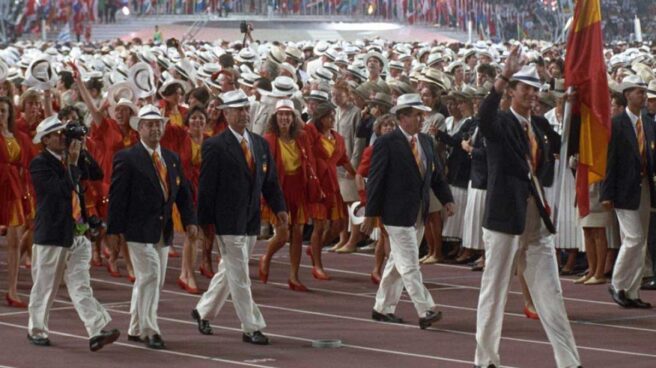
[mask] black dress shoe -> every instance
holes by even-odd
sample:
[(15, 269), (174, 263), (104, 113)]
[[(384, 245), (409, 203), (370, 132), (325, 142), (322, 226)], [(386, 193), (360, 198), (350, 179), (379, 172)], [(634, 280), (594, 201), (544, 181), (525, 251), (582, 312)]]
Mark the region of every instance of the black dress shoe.
[(652, 305), (650, 303), (642, 301), (640, 298), (635, 298), (637, 299), (630, 299), (633, 308), (644, 309), (648, 309), (652, 308)]
[(656, 278), (642, 284), (641, 289), (642, 290), (656, 290)]
[(142, 343), (145, 341), (138, 335), (128, 335), (128, 341), (136, 342), (140, 342)]
[(30, 342), (34, 345), (39, 346), (50, 346), (50, 342), (49, 338), (39, 337), (34, 337), (28, 334), (27, 337)]
[(197, 309), (193, 309), (191, 314), (193, 319), (197, 322), (198, 329), (201, 334), (206, 335), (212, 335), (213, 333), (210, 323), (210, 321), (205, 319), (202, 319)]
[(612, 287), (614, 286), (610, 286), (609, 289), (609, 293), (610, 293), (613, 300), (615, 302), (619, 305), (624, 308), (630, 308), (634, 305), (633, 304), (630, 299), (627, 298), (624, 290), (621, 290), (617, 291)]
[(163, 340), (159, 334), (154, 335), (146, 338), (146, 344), (149, 348), (156, 349), (164, 349), (166, 348), (165, 344)]
[(269, 339), (259, 331), (256, 331), (252, 333), (243, 333), (242, 339), (244, 343), (245, 342), (258, 345), (268, 345), (269, 343)]
[(390, 323), (400, 323), (401, 325), (405, 321), (401, 318), (396, 316), (392, 313), (386, 314), (380, 313), (374, 310), (372, 310), (372, 320)]
[(420, 318), (419, 321), (419, 325), (421, 329), (425, 329), (429, 327), (435, 322), (439, 321), (441, 319), (442, 315), (441, 311), (435, 311), (429, 310), (431, 311), (426, 312), (425, 316)]
[(114, 342), (118, 339), (120, 335), (120, 331), (117, 329), (113, 329), (109, 331), (102, 330), (100, 334), (93, 337), (89, 340), (90, 350), (95, 352), (101, 349), (106, 345), (108, 345)]

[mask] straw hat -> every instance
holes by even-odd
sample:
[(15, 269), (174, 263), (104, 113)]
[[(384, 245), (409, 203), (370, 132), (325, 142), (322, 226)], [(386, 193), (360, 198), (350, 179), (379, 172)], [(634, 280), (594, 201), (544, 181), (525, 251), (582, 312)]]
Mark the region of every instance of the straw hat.
[(154, 80), (154, 74), (152, 68), (146, 63), (141, 62), (132, 66), (128, 71), (128, 80), (132, 85), (136, 98), (146, 98), (156, 94), (156, 88)]
[(149, 104), (144, 106), (138, 111), (137, 116), (130, 117), (130, 123), (129, 121), (130, 127), (137, 132), (139, 123), (142, 120), (160, 120), (165, 125), (169, 119), (163, 116), (162, 116), (160, 111), (155, 105)]
[(656, 79), (655, 79), (651, 81), (650, 82), (647, 89), (647, 98), (649, 99), (656, 98)]
[(278, 100), (275, 106), (275, 110), (276, 112), (283, 111), (287, 111), (294, 112), (295, 110), (293, 101), (288, 99), (280, 99), (282, 100)]
[(50, 61), (45, 57), (40, 57), (33, 60), (27, 68), (25, 79), (25, 84), (30, 87), (33, 87), (39, 90), (47, 90), (55, 88), (58, 77)]
[(37, 144), (41, 143), (42, 138), (48, 134), (63, 130), (65, 129), (65, 125), (58, 119), (57, 115), (53, 115), (43, 120), (36, 128), (36, 133), (33, 139), (33, 143)]
[(405, 94), (398, 97), (396, 106), (395, 106), (389, 111), (393, 114), (401, 110), (408, 108), (413, 108), (422, 111), (428, 112), (432, 110), (431, 108), (423, 104), (420, 95), (415, 93)]
[(134, 116), (138, 115), (138, 109), (136, 105), (130, 100), (125, 98), (121, 98), (118, 102), (113, 105), (112, 104), (109, 108), (109, 113), (111, 118), (115, 119), (115, 112), (118, 107), (122, 106), (126, 106), (130, 108)]
[(645, 83), (643, 79), (636, 75), (631, 75), (623, 78), (623, 79), (619, 86), (619, 90), (623, 92), (629, 89), (631, 89), (635, 88), (647, 90), (648, 88), (647, 84)]
[(223, 104), (219, 106), (219, 109), (235, 108), (242, 107), (246, 107), (250, 106), (250, 101), (248, 97), (241, 89), (237, 89), (232, 91), (226, 92), (219, 96), (223, 102)]
[(533, 87), (540, 89), (542, 85), (535, 64), (530, 64), (524, 66), (517, 72), (511, 77), (511, 80), (515, 80)]

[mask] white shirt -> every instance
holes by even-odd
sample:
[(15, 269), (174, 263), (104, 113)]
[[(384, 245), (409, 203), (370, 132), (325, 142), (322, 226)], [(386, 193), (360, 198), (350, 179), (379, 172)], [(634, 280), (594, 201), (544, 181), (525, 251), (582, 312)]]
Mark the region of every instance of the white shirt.
[(238, 141), (239, 144), (241, 145), (242, 140), (246, 140), (248, 146), (252, 153), (252, 146), (248, 131), (244, 129), (244, 134), (242, 135), (237, 132), (229, 126), (228, 127), (229, 129)]
[[(631, 120), (633, 129), (637, 137), (637, 129), (636, 125), (638, 120), (640, 117), (641, 116), (635, 115), (630, 111), (628, 107), (626, 107), (625, 110), (630, 119)], [(643, 130), (644, 132), (644, 127)]]
[(63, 157), (60, 155), (55, 153), (51, 150), (47, 148), (46, 149), (47, 151), (61, 162), (63, 161)]
[(143, 142), (143, 140), (140, 140), (141, 143), (147, 151), (149, 156), (152, 158), (153, 152), (157, 152), (158, 156), (159, 156), (161, 164), (166, 168), (166, 164), (163, 158), (161, 151), (161, 147), (159, 144), (154, 150), (152, 149)]
[(425, 171), (426, 167), (426, 157), (424, 154), (423, 150), (419, 141), (418, 134), (412, 135), (410, 135), (400, 127), (399, 128), (400, 130), (404, 135), (410, 144), (413, 137), (416, 141), (416, 146), (422, 162), (424, 171)]

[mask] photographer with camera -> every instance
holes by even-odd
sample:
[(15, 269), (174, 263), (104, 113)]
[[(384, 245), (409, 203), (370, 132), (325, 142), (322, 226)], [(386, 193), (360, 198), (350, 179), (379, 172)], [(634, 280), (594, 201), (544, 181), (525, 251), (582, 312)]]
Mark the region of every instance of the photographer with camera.
[(30, 296), (29, 311), (28, 340), (33, 344), (39, 346), (50, 346), (47, 323), (49, 312), (63, 277), (74, 306), (90, 337), (90, 351), (96, 351), (118, 339), (120, 333), (117, 329), (103, 330), (112, 319), (105, 309), (93, 296), (91, 288), (89, 271), (91, 256), (91, 245), (89, 239), (85, 236), (89, 229), (84, 203), (83, 194), (79, 191), (81, 178), (95, 180), (102, 178), (102, 172), (87, 151), (82, 149), (82, 141), (87, 132), (87, 128), (77, 122), (65, 125), (54, 115), (47, 118), (38, 125), (33, 142), (44, 146), (44, 150), (30, 162), (30, 171), (36, 194), (36, 214), (34, 236), (32, 277), (33, 285)]
[(246, 44), (246, 40), (248, 39), (250, 43), (254, 42), (252, 35), (254, 28), (252, 23), (247, 23), (246, 21), (242, 21), (240, 24), (240, 32), (244, 34), (244, 38), (242, 44), (245, 48)]

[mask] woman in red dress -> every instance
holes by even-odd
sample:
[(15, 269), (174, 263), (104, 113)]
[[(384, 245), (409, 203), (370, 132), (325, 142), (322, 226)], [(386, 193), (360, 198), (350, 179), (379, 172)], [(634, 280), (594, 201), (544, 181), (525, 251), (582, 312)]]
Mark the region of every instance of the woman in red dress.
[(325, 197), (322, 201), (309, 204), (309, 214), (313, 221), (314, 225), (311, 241), (311, 254), (313, 262), (312, 276), (319, 280), (331, 280), (325, 272), (321, 261), (321, 250), (323, 246), (335, 239), (346, 225), (346, 215), (342, 198), (340, 192), (337, 177), (337, 166), (343, 166), (350, 177), (355, 177), (355, 171), (347, 156), (343, 137), (333, 129), (335, 124), (335, 106), (328, 102), (324, 102), (318, 105), (311, 121), (305, 126), (316, 161), (316, 173)]
[(26, 210), (29, 210), (30, 203), (26, 202), (25, 189), (27, 185), (26, 177), (27, 167), (32, 157), (31, 144), (27, 135), (18, 131), (15, 126), (14, 105), (8, 97), (0, 97), (0, 226), (6, 227), (6, 234), (8, 249), (7, 259), (8, 267), (8, 291), (5, 298), (9, 306), (20, 308), (26, 308), (27, 304), (20, 299), (17, 292), (17, 285), (20, 256), (20, 240), (23, 235), (27, 221)]
[(262, 282), (267, 283), (272, 256), (290, 240), (290, 271), (288, 283), (290, 289), (296, 291), (309, 291), (299, 280), (298, 275), (302, 250), (303, 228), (308, 219), (309, 181), (309, 176), (314, 175), (315, 165), (312, 149), (307, 135), (303, 130), (303, 123), (294, 108), (292, 100), (279, 100), (276, 105), (275, 114), (271, 116), (268, 125), (268, 131), (264, 136), (268, 143), (271, 153), (275, 160), (278, 179), (283, 192), (288, 212), (289, 228), (277, 226), (277, 218), (268, 207), (263, 207), (263, 220), (267, 220), (276, 227), (275, 236), (268, 241), (266, 254), (260, 258), (259, 277)]
[[(206, 137), (207, 114), (202, 106), (195, 106), (190, 109), (184, 124), (188, 127), (188, 133), (182, 143), (181, 148), (179, 153), (185, 176), (190, 183), (195, 205), (197, 205), (198, 197), (198, 186), (200, 173), (201, 159), (201, 147), (203, 142)], [(204, 238), (200, 235), (197, 239), (186, 238), (183, 247), (181, 272), (177, 282), (182, 289), (192, 294), (198, 294), (199, 292), (194, 273), (194, 266), (196, 255), (197, 243), (204, 244)]]
[[(374, 284), (379, 284), (382, 276), (382, 270), (384, 261), (389, 252), (390, 245), (388, 235), (379, 221), (379, 227), (380, 235), (375, 247), (375, 263), (374, 268), (371, 274), (371, 279)], [(363, 152), (361, 162), (358, 168), (356, 178), (356, 182), (362, 207), (366, 207), (366, 202), (365, 181), (368, 176), (370, 168), (373, 151), (373, 145), (369, 145)], [(377, 138), (393, 131), (397, 125), (395, 118), (392, 114), (384, 114), (376, 119), (372, 130)]]

